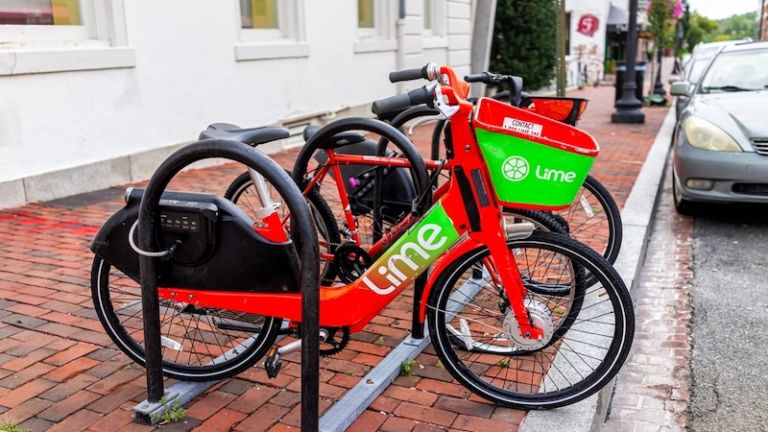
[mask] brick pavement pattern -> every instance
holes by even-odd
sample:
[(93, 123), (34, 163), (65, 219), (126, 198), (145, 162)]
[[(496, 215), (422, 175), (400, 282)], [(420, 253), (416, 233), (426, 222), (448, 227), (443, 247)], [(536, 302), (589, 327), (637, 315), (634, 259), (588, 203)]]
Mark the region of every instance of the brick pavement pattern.
[[(146, 396), (143, 369), (132, 364), (112, 343), (102, 329), (91, 304), (89, 283), (92, 255), (88, 244), (106, 218), (122, 206), (123, 186), (105, 191), (47, 203), (34, 203), (19, 208), (0, 210), (0, 421), (10, 421), (28, 430), (149, 431), (155, 427), (131, 423), (132, 407)], [(351, 425), (351, 431), (516, 430), (526, 414), (522, 411), (497, 407), (477, 397), (453, 381), (439, 364), (431, 346), (416, 358), (413, 376), (401, 376)], [(300, 365), (298, 352), (284, 357), (287, 361), (277, 378), (269, 381), (261, 364), (218, 384), (191, 403), (184, 422), (162, 426), (162, 430), (237, 431), (274, 431), (299, 430)], [(613, 87), (600, 87), (573, 93), (592, 100), (581, 126), (595, 136), (603, 149), (593, 172), (623, 205), (667, 110), (648, 108), (646, 125), (615, 125), (608, 122), (613, 108)], [(409, 333), (412, 296), (409, 290), (389, 306), (360, 333), (355, 334), (347, 349), (335, 356), (321, 359), (321, 409), (326, 410)], [(241, 170), (231, 165), (187, 171), (174, 180), (170, 188), (221, 194)], [(272, 155), (282, 166), (291, 167), (296, 150)], [(424, 152), (426, 142), (419, 145)]]
[(675, 211), (672, 197), (670, 175), (671, 167), (668, 166), (664, 187), (654, 218), (653, 231), (649, 241), (646, 257), (634, 295), (637, 324), (633, 350), (619, 375), (604, 432), (686, 431), (685, 413), (690, 400), (689, 387), (691, 350), (689, 325), (691, 316), (690, 291), (693, 274), (693, 218), (679, 215)]

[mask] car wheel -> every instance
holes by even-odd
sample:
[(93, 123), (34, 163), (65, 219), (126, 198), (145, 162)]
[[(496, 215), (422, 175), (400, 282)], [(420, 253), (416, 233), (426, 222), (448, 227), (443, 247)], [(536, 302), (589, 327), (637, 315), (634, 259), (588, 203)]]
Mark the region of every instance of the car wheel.
[(680, 214), (687, 215), (693, 215), (695, 210), (695, 205), (691, 202), (682, 198), (677, 188), (677, 180), (675, 175), (673, 171), (672, 180), (672, 185), (673, 199), (676, 211)]

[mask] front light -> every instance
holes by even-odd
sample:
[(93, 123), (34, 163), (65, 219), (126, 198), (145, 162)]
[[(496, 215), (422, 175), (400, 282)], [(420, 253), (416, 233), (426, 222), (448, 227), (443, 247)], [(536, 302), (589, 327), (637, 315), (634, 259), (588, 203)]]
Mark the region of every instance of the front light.
[(691, 116), (684, 121), (683, 127), (689, 144), (696, 148), (712, 151), (731, 152), (741, 152), (742, 150), (738, 144), (723, 130), (711, 123), (703, 119)]

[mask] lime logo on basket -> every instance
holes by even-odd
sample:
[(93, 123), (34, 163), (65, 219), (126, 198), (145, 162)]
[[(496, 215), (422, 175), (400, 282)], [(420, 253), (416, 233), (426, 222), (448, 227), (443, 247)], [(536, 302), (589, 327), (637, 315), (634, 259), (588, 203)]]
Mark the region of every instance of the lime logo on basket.
[[(504, 161), (502, 165), (502, 172), (505, 178), (512, 182), (518, 182), (524, 180), (528, 175), (531, 170), (529, 162), (521, 156), (511, 156)], [(547, 181), (571, 183), (576, 179), (576, 173), (572, 171), (566, 171), (547, 168), (537, 165), (535, 168), (535, 175), (538, 179)]]
[(502, 165), (502, 172), (505, 178), (513, 182), (521, 181), (526, 178), (530, 171), (530, 166), (527, 160), (520, 156), (511, 156), (504, 161)]

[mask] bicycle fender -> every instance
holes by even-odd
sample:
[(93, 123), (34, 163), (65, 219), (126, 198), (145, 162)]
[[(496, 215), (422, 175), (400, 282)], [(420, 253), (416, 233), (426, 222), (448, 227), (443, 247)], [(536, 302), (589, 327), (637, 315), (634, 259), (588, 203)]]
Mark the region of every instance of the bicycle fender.
[(430, 271), (428, 279), (419, 304), (419, 321), (421, 325), (425, 322), (425, 318), (427, 303), (432, 287), (436, 283), (440, 276), (456, 259), (473, 250), (484, 246), (482, 243), (468, 236), (454, 247), (446, 252), (445, 255), (438, 260)]

